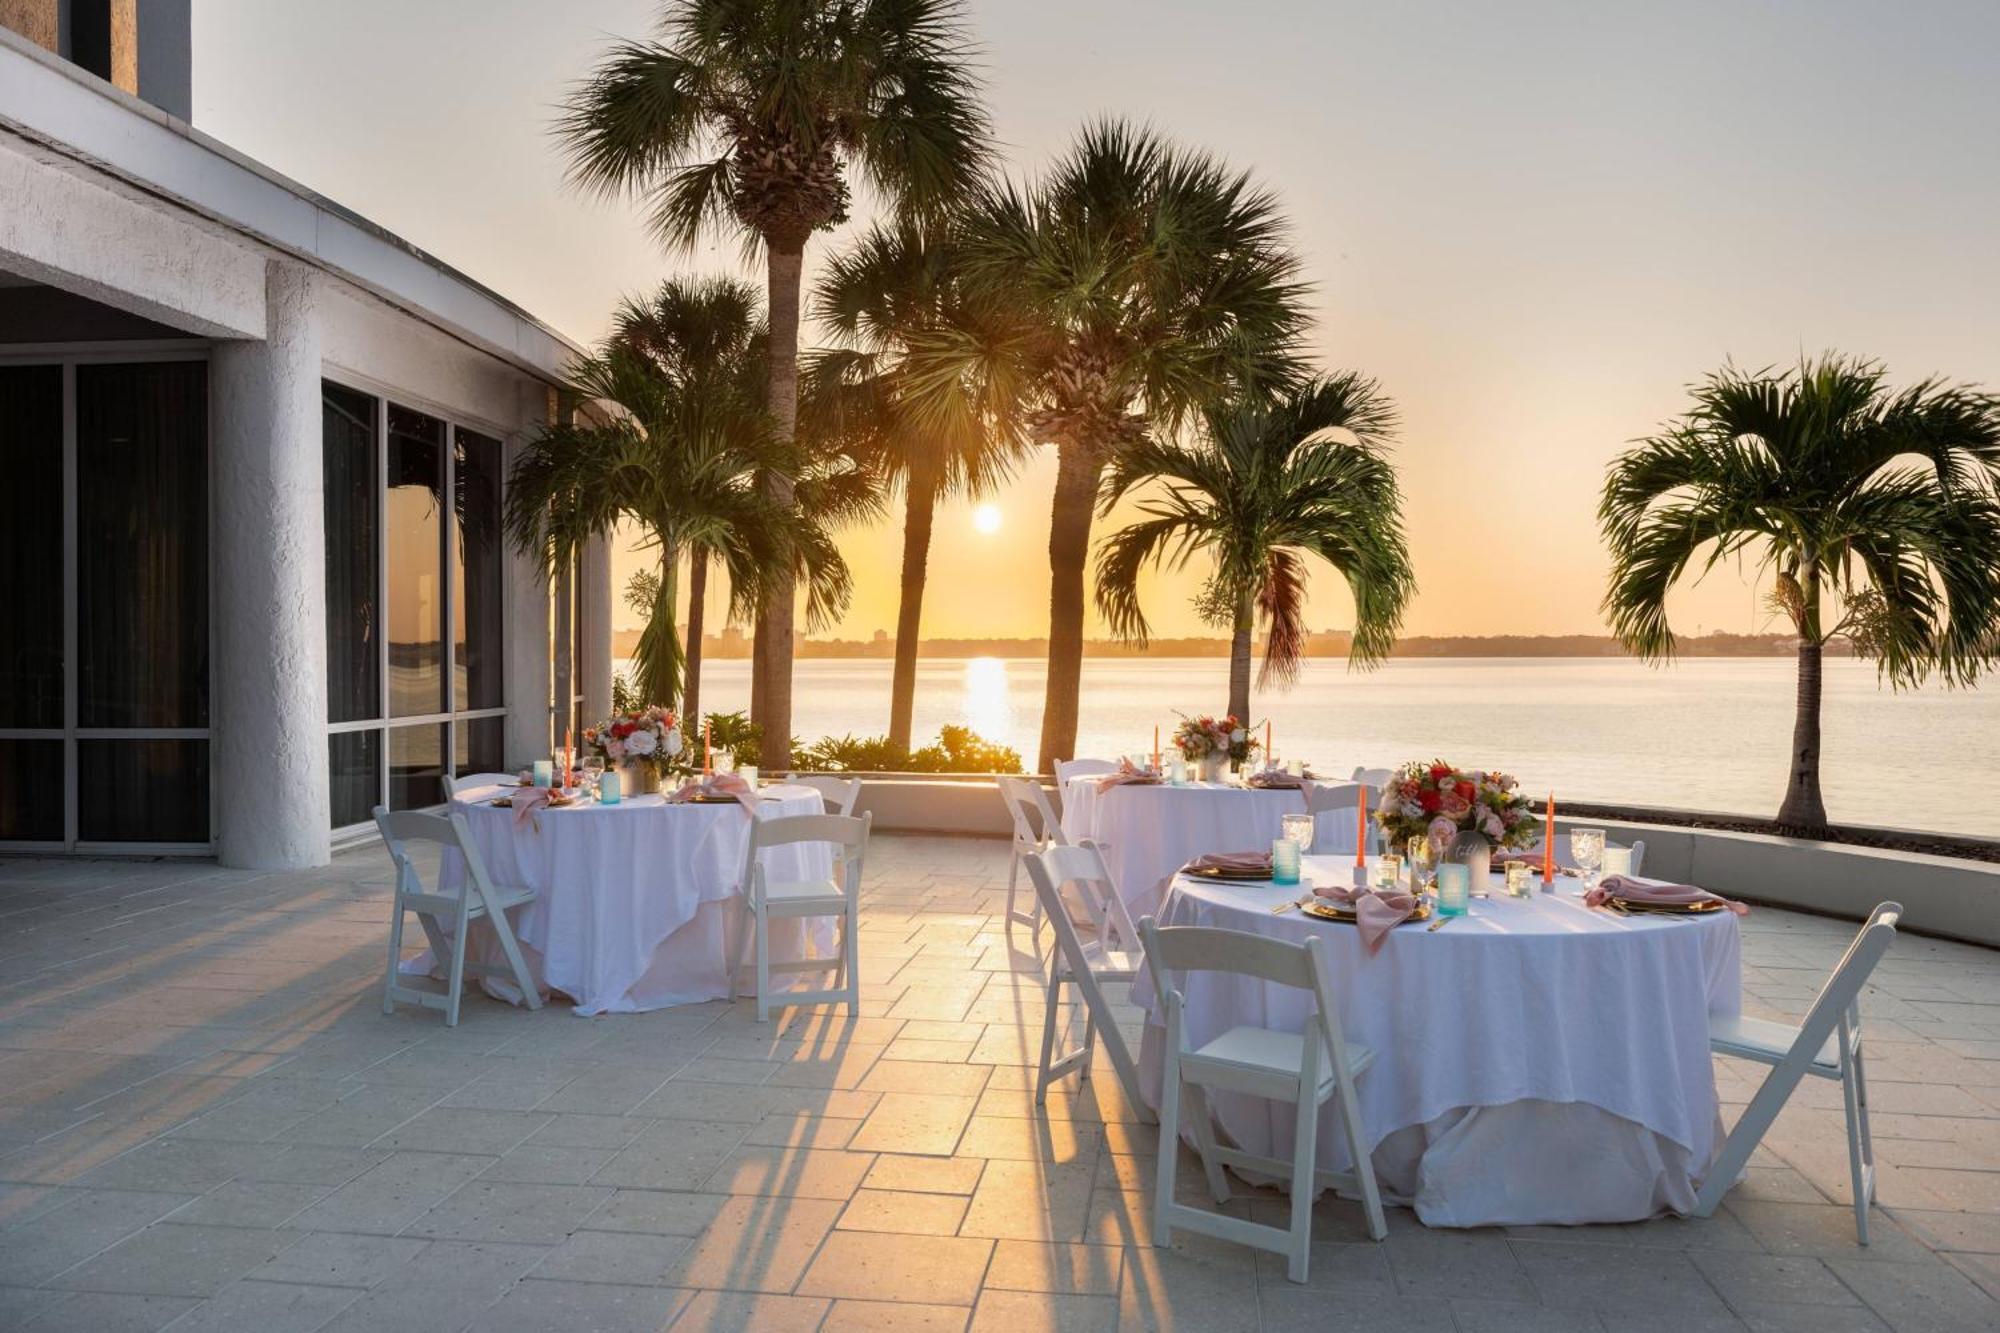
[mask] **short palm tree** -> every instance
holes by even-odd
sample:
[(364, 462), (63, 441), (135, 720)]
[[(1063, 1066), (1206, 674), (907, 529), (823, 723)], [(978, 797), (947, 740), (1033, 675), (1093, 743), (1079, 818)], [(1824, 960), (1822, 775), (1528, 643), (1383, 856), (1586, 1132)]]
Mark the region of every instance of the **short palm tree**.
[(813, 434), (823, 434), (871, 462), (889, 486), (902, 486), (905, 512), (889, 735), (892, 746), (905, 751), (911, 747), (916, 667), (934, 512), (939, 501), (954, 494), (984, 495), (1007, 479), (1020, 452), (1019, 436), (1003, 426), (991, 381), (970, 372), (941, 391), (919, 396), (912, 382), (911, 347), (926, 337), (947, 329), (974, 341), (986, 335), (957, 292), (958, 256), (943, 235), (905, 224), (875, 227), (830, 262), (815, 288), (814, 312), (844, 346), (819, 352), (807, 359), (801, 383), (801, 418)]
[[(616, 336), (571, 371), (569, 392), (581, 409), (571, 418), (544, 430), (531, 441), (510, 472), (506, 504), (508, 530), (517, 547), (553, 570), (566, 566), (592, 538), (608, 536), (622, 521), (637, 524), (660, 557), (653, 609), (635, 654), (640, 694), (654, 703), (682, 702), (684, 654), (675, 621), (680, 560), (700, 549), (724, 568), (735, 612), (744, 615), (773, 595), (774, 585), (807, 584), (809, 619), (830, 621), (846, 603), (851, 584), (824, 517), (851, 512), (846, 471), (826, 480), (823, 468), (805, 466), (796, 446), (773, 433), (758, 398), (728, 391), (726, 381), (692, 374), (672, 355), (650, 354)], [(776, 467), (799, 476), (799, 503), (781, 506), (759, 485), (759, 476)]]
[(1820, 784), (1820, 718), (1823, 647), (1845, 634), (1895, 688), (1920, 683), (1934, 673), (1950, 684), (1970, 684), (2000, 656), (2000, 399), (1971, 387), (1929, 380), (1895, 391), (1879, 364), (1830, 354), (1781, 373), (1720, 370), (1692, 388), (1693, 406), (1660, 434), (1641, 440), (1615, 462), (1603, 490), (1599, 518), (1614, 561), (1603, 609), (1626, 646), (1648, 660), (1670, 659), (1675, 645), (1665, 606), (1670, 589), (1692, 568), (1699, 574), (1748, 550), (1775, 573), (1774, 607), (1790, 620), (1798, 639), (1797, 696), (1791, 757), (1779, 824), (1812, 834), (1827, 826)]
[[(706, 394), (728, 396), (755, 429), (765, 372), (768, 335), (753, 288), (738, 279), (668, 280), (648, 299), (625, 299), (614, 314), (611, 344), (631, 351), (653, 363), (661, 372)], [(711, 556), (726, 560), (726, 547), (735, 535), (718, 527), (690, 539), (688, 546), (688, 610), (681, 709), (689, 718), (700, 717), (700, 676), (705, 632), (708, 566)], [(648, 585), (648, 608), (661, 592), (657, 576)], [(750, 604), (737, 596), (739, 610)], [(754, 451), (742, 451), (746, 464)]]
[(968, 206), (959, 234), (966, 291), (1009, 330), (996, 344), (941, 332), (918, 349), (922, 373), (947, 388), (978, 367), (1016, 389), (1016, 412), (1030, 439), (1057, 447), (1058, 473), (1051, 511), (1049, 659), (1038, 772), (1072, 756), (1077, 728), (1085, 610), (1085, 569), (1099, 484), (1106, 465), (1153, 433), (1170, 433), (1202, 408), (1239, 396), (1288, 387), (1301, 377), (1295, 351), (1306, 320), (1303, 290), (1275, 197), (1220, 161), (1117, 120), (1087, 125), (1070, 152), (1038, 183), (991, 186)]
[[(572, 181), (602, 195), (637, 195), (650, 203), (654, 234), (673, 249), (687, 251), (709, 229), (738, 232), (765, 255), (771, 330), (766, 387), (768, 412), (779, 440), (790, 440), (795, 430), (801, 274), (806, 241), (847, 218), (850, 172), (858, 172), (899, 214), (930, 217), (953, 203), (985, 167), (988, 128), (962, 27), (963, 0), (666, 0), (659, 41), (620, 43), (569, 100), (557, 131), (568, 149)], [(786, 767), (790, 737), (793, 600), (788, 593), (768, 598), (759, 616), (757, 701), (765, 738), (762, 759), (768, 768)], [(779, 506), (792, 505), (794, 473), (773, 469), (763, 481)]]
[(1305, 647), (1308, 556), (1324, 560), (1346, 580), (1356, 607), (1349, 662), (1366, 666), (1387, 657), (1416, 584), (1402, 530), (1397, 478), (1384, 453), (1397, 425), (1394, 407), (1373, 381), (1351, 373), (1319, 378), (1274, 399), (1250, 400), (1207, 411), (1199, 438), (1192, 443), (1142, 442), (1119, 453), (1105, 480), (1102, 510), (1137, 492), (1141, 517), (1104, 540), (1097, 560), (1097, 601), (1115, 634), (1143, 644), (1150, 631), (1139, 601), (1139, 576), (1147, 566), (1183, 567), (1198, 554), (1213, 563), (1203, 608), (1232, 631), (1227, 711), (1246, 721), (1250, 715), (1252, 637), (1259, 618), (1267, 628), (1260, 684), (1287, 684), (1297, 676)]

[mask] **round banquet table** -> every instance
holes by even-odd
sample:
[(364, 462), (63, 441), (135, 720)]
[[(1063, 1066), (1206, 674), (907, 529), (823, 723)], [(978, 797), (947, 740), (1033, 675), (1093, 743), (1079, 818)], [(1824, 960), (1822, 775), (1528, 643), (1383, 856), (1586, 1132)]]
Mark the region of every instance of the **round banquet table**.
[[(569, 995), (578, 1014), (634, 1012), (733, 996), (731, 972), (739, 941), (743, 860), (751, 813), (740, 803), (672, 804), (660, 795), (631, 796), (611, 806), (585, 801), (559, 809), (538, 809), (527, 820), (489, 803), (513, 787), (466, 788), (454, 799), (494, 883), (533, 886), (538, 897), (509, 915), (527, 962), (542, 991)], [(773, 961), (828, 953), (832, 944), (831, 919), (770, 921)], [(822, 844), (794, 844), (761, 853), (775, 881), (830, 878), (831, 850)], [(765, 787), (755, 818), (824, 813), (820, 792), (803, 784)], [(489, 929), (480, 924), (468, 945), (483, 962), (505, 962)], [(463, 874), (461, 857), (448, 851), (441, 864), (440, 886), (454, 892)], [(518, 1004), (522, 998), (506, 980), (488, 977), (481, 980), (488, 993)], [(411, 972), (431, 969), (429, 954), (404, 965)]]
[[(1437, 932), (1412, 923), (1395, 928), (1371, 957), (1351, 925), (1270, 910), (1299, 891), (1262, 882), (1230, 885), (1175, 877), (1159, 913), (1160, 924), (1221, 927), (1295, 941), (1314, 933), (1323, 938), (1343, 1033), (1374, 1051), (1374, 1062), (1355, 1082), (1381, 1192), (1434, 1226), (1608, 1223), (1692, 1211), (1700, 1182), (1724, 1141), (1707, 1033), (1710, 1014), (1734, 1015), (1740, 1008), (1740, 935), (1736, 917), (1726, 910), (1689, 918), (1617, 914), (1585, 907), (1575, 881), (1558, 880), (1557, 893), (1509, 899), (1494, 874), (1491, 896)], [(1306, 992), (1233, 975), (1193, 972), (1182, 978), (1187, 1040), (1195, 1048), (1239, 1024), (1300, 1032), (1311, 1001)], [(1288, 1159), (1295, 1120), (1291, 1105), (1227, 1092), (1210, 1096), (1220, 1133), (1248, 1152)], [(1151, 976), (1142, 973), (1131, 994), (1147, 1015), (1139, 1064), (1144, 1095), (1157, 1108), (1162, 1080), (1164, 1032)], [(1323, 1170), (1352, 1169), (1335, 1101), (1322, 1108), (1318, 1152)], [(1339, 883), (1347, 868), (1336, 858), (1308, 857), (1306, 878)]]
[[(1063, 784), (1062, 832), (1072, 843), (1089, 839), (1099, 844), (1114, 884), (1134, 918), (1155, 911), (1170, 879), (1191, 860), (1206, 853), (1267, 850), (1281, 834), (1282, 815), (1305, 812), (1305, 797), (1299, 789), (1258, 789), (1219, 783), (1125, 784), (1099, 790), (1096, 776), (1079, 776)], [(1322, 853), (1353, 853), (1356, 831), (1352, 809), (1319, 817), (1316, 845)]]

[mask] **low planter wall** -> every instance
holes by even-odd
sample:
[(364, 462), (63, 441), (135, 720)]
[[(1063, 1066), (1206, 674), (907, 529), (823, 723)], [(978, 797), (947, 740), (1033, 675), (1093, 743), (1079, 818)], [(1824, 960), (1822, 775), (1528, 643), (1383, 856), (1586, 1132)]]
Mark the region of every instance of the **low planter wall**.
[[(2000, 948), (2000, 864), (1874, 849), (1761, 834), (1697, 829), (1632, 821), (1558, 818), (1559, 827), (1602, 827), (1617, 843), (1643, 839), (1647, 846), (1644, 868), (1649, 876), (1700, 885), (1738, 899), (1861, 921), (1878, 902), (1891, 898), (1903, 904), (1908, 929)], [(858, 811), (873, 812), (876, 830), (894, 833), (1008, 837), (1012, 828), (992, 780), (898, 776), (879, 779), (865, 776)]]

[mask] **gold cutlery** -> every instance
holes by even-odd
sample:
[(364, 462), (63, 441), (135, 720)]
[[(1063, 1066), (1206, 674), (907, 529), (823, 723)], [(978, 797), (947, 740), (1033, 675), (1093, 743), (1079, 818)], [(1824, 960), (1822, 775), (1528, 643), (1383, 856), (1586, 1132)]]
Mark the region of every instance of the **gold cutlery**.
[(1270, 909), (1272, 914), (1278, 915), (1301, 906), (1299, 899), (1285, 901)]
[(1426, 933), (1432, 933), (1441, 929), (1450, 921), (1455, 918), (1440, 914), (1434, 922), (1426, 928)]

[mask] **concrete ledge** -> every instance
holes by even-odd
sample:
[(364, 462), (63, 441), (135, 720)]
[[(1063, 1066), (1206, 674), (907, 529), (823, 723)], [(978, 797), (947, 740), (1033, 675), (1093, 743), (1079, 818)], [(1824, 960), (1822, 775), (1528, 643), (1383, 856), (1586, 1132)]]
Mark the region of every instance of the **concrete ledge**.
[(856, 813), (873, 813), (875, 830), (885, 832), (1010, 837), (1013, 829), (997, 787), (991, 778), (975, 781), (945, 779), (930, 780), (902, 777), (880, 780), (865, 776)]

